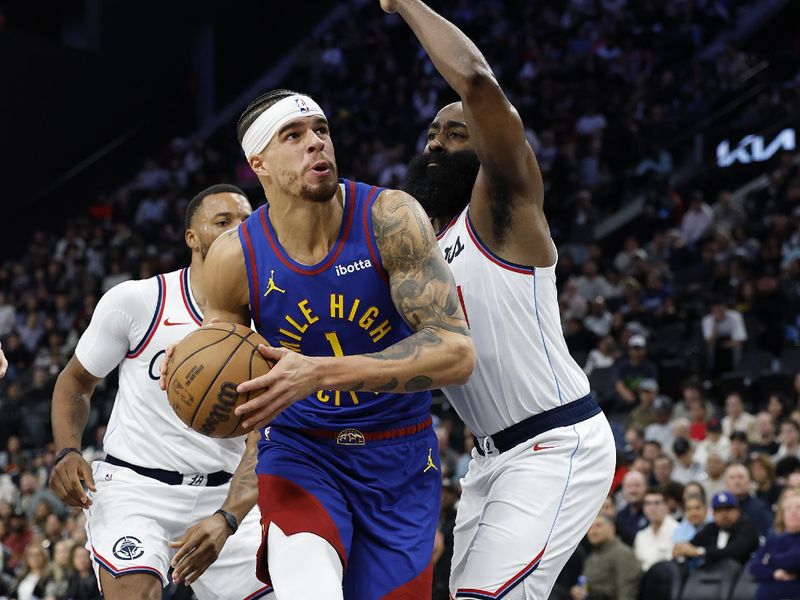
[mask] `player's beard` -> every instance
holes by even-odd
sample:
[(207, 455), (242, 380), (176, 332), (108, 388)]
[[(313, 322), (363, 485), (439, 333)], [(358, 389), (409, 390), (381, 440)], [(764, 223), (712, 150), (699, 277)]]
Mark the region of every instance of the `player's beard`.
[[(403, 189), (417, 199), (432, 220), (438, 220), (440, 224), (449, 222), (469, 203), (480, 165), (477, 155), (472, 149), (448, 153), (440, 152), (419, 155), (413, 158), (409, 164)], [(436, 162), (438, 166), (429, 167), (431, 162)]]
[(335, 164), (331, 163), (331, 177), (325, 181), (313, 186), (303, 182), (300, 189), (300, 196), (304, 199), (320, 203), (329, 201), (334, 195), (338, 186), (338, 170)]

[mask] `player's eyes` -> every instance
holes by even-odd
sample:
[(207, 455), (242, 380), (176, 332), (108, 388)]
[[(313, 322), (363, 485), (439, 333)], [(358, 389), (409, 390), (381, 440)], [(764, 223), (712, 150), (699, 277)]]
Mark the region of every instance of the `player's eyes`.
[(291, 132), (286, 135), (286, 139), (289, 140), (293, 140), (298, 138), (299, 136), (300, 135), (294, 132)]
[(227, 226), (229, 223), (229, 221), (223, 221), (225, 220), (217, 222), (217, 226), (222, 227)]
[(430, 141), (432, 141), (436, 138), (436, 134), (432, 132), (429, 132), (427, 138)]
[(327, 135), (329, 132), (327, 128), (325, 127), (321, 127), (317, 129), (316, 132), (319, 135)]
[(467, 136), (462, 135), (464, 134), (453, 132), (451, 132), (450, 135), (451, 138), (456, 139), (463, 139)]

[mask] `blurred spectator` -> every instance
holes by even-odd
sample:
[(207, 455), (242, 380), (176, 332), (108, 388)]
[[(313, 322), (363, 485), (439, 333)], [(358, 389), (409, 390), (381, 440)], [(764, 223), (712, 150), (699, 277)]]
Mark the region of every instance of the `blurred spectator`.
[(615, 525), (613, 519), (601, 514), (596, 517), (586, 536), (593, 549), (584, 563), (585, 586), (572, 587), (571, 594), (573, 600), (636, 600), (638, 593), (638, 586), (642, 573), (633, 551), (615, 535)]
[(673, 550), (673, 557), (690, 559), (702, 557), (707, 564), (729, 558), (742, 564), (746, 563), (753, 551), (758, 547), (759, 539), (757, 527), (741, 512), (735, 495), (727, 492), (719, 492), (712, 499), (713, 522), (706, 524), (689, 543), (676, 544)]
[(665, 454), (661, 454), (654, 460), (653, 467), (653, 484), (656, 486), (663, 486), (672, 480), (672, 475), (674, 467), (674, 463), (672, 458)]
[(744, 342), (748, 340), (748, 335), (742, 314), (738, 311), (729, 308), (725, 299), (717, 298), (711, 301), (710, 311), (701, 321), (703, 336), (707, 346), (708, 361), (713, 375), (718, 376), (725, 372), (734, 370), (738, 367)]
[(773, 516), (768, 506), (751, 492), (751, 483), (749, 473), (746, 467), (740, 464), (732, 464), (725, 470), (725, 483), (727, 492), (733, 495), (737, 501), (737, 508), (750, 519), (757, 529), (760, 535), (766, 536), (772, 526)]
[(683, 519), (676, 528), (673, 533), (672, 540), (674, 544), (690, 542), (701, 529), (711, 520), (706, 502), (705, 497), (699, 494), (690, 494), (684, 498), (683, 505)]
[(613, 320), (612, 314), (608, 311), (605, 301), (603, 297), (597, 297), (589, 303), (589, 313), (584, 319), (584, 326), (598, 338), (603, 338), (609, 334)]
[(619, 537), (627, 544), (632, 546), (638, 532), (648, 526), (649, 522), (643, 511), (644, 499), (647, 488), (645, 476), (637, 471), (630, 471), (624, 476), (622, 485), (621, 494), (624, 505), (618, 512), (616, 520), (616, 527)]
[(71, 559), (73, 544), (70, 540), (63, 539), (55, 543), (53, 552), (52, 569), (52, 575), (46, 587), (46, 595), (54, 597), (59, 600), (68, 598), (69, 581), (72, 574)]
[(749, 463), (750, 458), (748, 437), (746, 433), (742, 431), (735, 431), (730, 434), (730, 451), (729, 460), (730, 462), (745, 465)]
[(16, 569), (18, 564), (22, 562), (25, 549), (33, 538), (33, 534), (27, 522), (24, 512), (19, 508), (14, 510), (10, 518), (9, 528), (7, 533), (0, 541), (9, 551), (10, 555), (6, 563), (7, 567), (12, 570)]
[(753, 441), (758, 442), (759, 437), (756, 428), (755, 417), (745, 411), (741, 395), (735, 392), (728, 395), (725, 400), (725, 415), (722, 420), (722, 434), (729, 437), (734, 431), (741, 431), (746, 433), (748, 441)]
[(786, 456), (794, 456), (800, 459), (800, 425), (790, 417), (781, 421), (779, 439), (780, 445), (775, 455), (775, 460), (779, 460)]
[(672, 411), (672, 403), (667, 397), (657, 397), (653, 404), (653, 409), (655, 416), (655, 421), (645, 428), (645, 438), (649, 441), (655, 441), (663, 448), (671, 448), (673, 440), (673, 422), (671, 421)]
[(682, 239), (684, 244), (691, 247), (696, 245), (700, 241), (708, 235), (712, 221), (713, 216), (713, 212), (711, 208), (705, 201), (701, 192), (697, 191), (692, 193), (690, 205), (681, 222), (680, 229)]
[(710, 452), (707, 457), (705, 467), (705, 473), (700, 482), (707, 497), (711, 497), (720, 491), (724, 491), (726, 487), (724, 476), (727, 464), (724, 458), (716, 452)]
[(657, 489), (649, 489), (644, 498), (644, 512), (649, 522), (648, 526), (637, 533), (634, 543), (633, 549), (643, 571), (647, 571), (651, 566), (657, 562), (671, 559), (672, 536), (679, 523), (668, 514), (668, 509), (663, 492)]
[(618, 358), (618, 350), (613, 336), (607, 335), (598, 340), (597, 347), (590, 350), (583, 370), (589, 377), (595, 369), (603, 369), (612, 367)]
[(631, 411), (628, 417), (628, 425), (641, 429), (644, 429), (656, 420), (656, 414), (653, 405), (658, 393), (659, 387), (655, 379), (648, 378), (642, 380), (639, 385), (639, 391), (638, 395), (639, 401), (638, 405)]
[(97, 581), (92, 568), (89, 552), (81, 545), (76, 544), (71, 551), (70, 564), (72, 568), (67, 596), (71, 600), (103, 600), (98, 588)]
[(14, 585), (9, 593), (10, 600), (36, 600), (44, 597), (50, 577), (50, 569), (47, 552), (39, 542), (32, 542), (25, 548), (23, 566)]
[(690, 405), (690, 436), (691, 440), (699, 442), (704, 440), (707, 435), (707, 430), (708, 412), (704, 402), (696, 402)]
[(779, 442), (775, 439), (775, 424), (772, 416), (769, 412), (763, 411), (756, 415), (756, 423), (755, 428), (757, 436), (757, 440), (750, 446), (753, 453), (762, 454), (769, 456), (774, 456), (779, 452), (780, 446)]
[(657, 379), (658, 374), (657, 369), (653, 363), (647, 359), (647, 344), (644, 336), (637, 334), (630, 337), (628, 344), (628, 356), (619, 360), (616, 366), (615, 388), (621, 401), (617, 407), (628, 409), (636, 402), (640, 384), (643, 379)]
[(671, 479), (682, 484), (701, 479), (704, 473), (703, 466), (694, 460), (694, 450), (689, 440), (682, 438), (677, 438), (673, 443), (672, 449), (677, 461), (672, 471)]
[(776, 475), (775, 464), (768, 456), (758, 455), (753, 458), (749, 466), (751, 478), (755, 486), (755, 494), (771, 511), (773, 506), (777, 504), (779, 498), (784, 488), (776, 482)]
[(726, 460), (730, 454), (730, 440), (728, 436), (723, 436), (721, 423), (719, 419), (714, 418), (708, 421), (706, 428), (706, 438), (696, 444), (695, 459), (701, 464), (705, 464), (709, 455), (714, 453)]
[(574, 278), (574, 281), (578, 294), (588, 302), (594, 300), (599, 297), (604, 298), (613, 296), (613, 291), (611, 286), (605, 277), (599, 273), (597, 262), (589, 260), (585, 263), (582, 270), (582, 276)]
[(768, 537), (764, 545), (758, 548), (747, 566), (758, 584), (755, 600), (772, 600), (778, 598), (800, 598), (800, 580), (797, 576), (800, 572), (800, 494), (793, 492), (785, 494), (780, 503), (783, 517), (783, 531)]

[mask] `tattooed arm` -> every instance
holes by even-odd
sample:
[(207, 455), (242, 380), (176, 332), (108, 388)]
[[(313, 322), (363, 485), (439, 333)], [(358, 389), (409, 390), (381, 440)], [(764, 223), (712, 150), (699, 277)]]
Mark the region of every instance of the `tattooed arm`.
[[(218, 557), (225, 543), (232, 532), (223, 516), (216, 512), (190, 528), (178, 539), (170, 543), (170, 547), (178, 549), (171, 562), (173, 569), (173, 581), (191, 583), (197, 580)], [(233, 515), (239, 525), (256, 503), (258, 494), (258, 482), (255, 470), (257, 459), (257, 446), (260, 435), (257, 431), (248, 435), (245, 451), (232, 478), (227, 497), (221, 509)]]
[(390, 290), (394, 305), (415, 333), (378, 353), (337, 357), (307, 357), (282, 348), (259, 348), (263, 355), (277, 363), (269, 373), (239, 386), (239, 392), (257, 391), (261, 393), (235, 410), (237, 415), (247, 414), (244, 427), (262, 427), (294, 402), (320, 389), (383, 392), (412, 392), (466, 383), (475, 365), (474, 349), (452, 275), (437, 245), (432, 228), (423, 210), (414, 198), (403, 192), (387, 190), (375, 202), (372, 213), (375, 235), (385, 268), (390, 277)]

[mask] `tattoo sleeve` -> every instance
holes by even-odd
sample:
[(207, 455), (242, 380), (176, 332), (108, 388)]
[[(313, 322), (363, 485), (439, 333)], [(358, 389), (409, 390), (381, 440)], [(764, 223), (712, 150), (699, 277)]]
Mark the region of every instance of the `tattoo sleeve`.
[[(384, 265), (389, 275), (391, 295), (397, 310), (415, 333), (381, 352), (368, 355), (378, 360), (399, 360), (416, 358), (426, 351), (438, 348), (446, 344), (450, 334), (469, 337), (468, 328), (458, 298), (453, 276), (438, 247), (433, 230), (423, 210), (413, 198), (401, 192), (387, 192), (391, 194), (380, 206), (373, 209), (373, 224), (377, 242)], [(389, 389), (412, 392), (430, 388), (436, 380), (433, 369), (435, 362), (431, 362), (431, 372), (416, 373), (401, 381), (394, 379), (385, 385), (395, 384)]]

